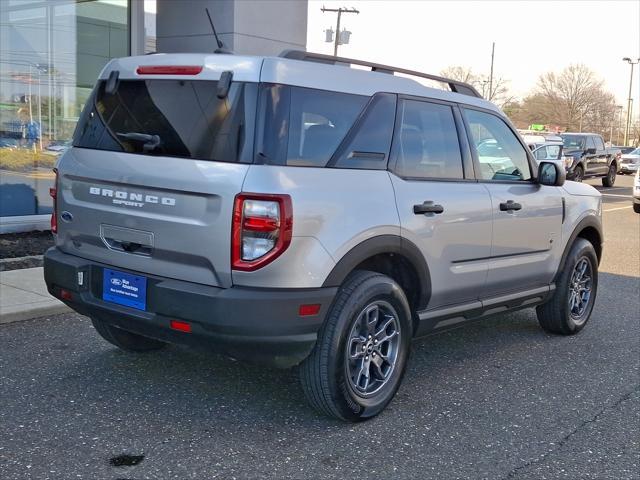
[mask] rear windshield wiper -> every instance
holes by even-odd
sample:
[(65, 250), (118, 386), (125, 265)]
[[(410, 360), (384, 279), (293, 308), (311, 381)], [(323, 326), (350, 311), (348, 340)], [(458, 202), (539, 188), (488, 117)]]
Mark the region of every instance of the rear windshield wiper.
[(135, 132), (131, 132), (125, 133), (117, 132), (116, 135), (121, 138), (135, 141), (144, 142), (143, 147), (143, 152), (151, 152), (160, 145), (161, 141), (160, 137), (157, 135), (153, 135)]

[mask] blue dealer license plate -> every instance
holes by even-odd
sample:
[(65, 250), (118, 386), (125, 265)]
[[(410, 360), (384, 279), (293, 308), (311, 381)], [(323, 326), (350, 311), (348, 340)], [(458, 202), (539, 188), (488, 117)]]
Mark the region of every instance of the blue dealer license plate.
[(103, 289), (102, 296), (104, 301), (119, 304), (141, 310), (146, 310), (146, 296), (147, 278), (105, 268), (103, 274)]

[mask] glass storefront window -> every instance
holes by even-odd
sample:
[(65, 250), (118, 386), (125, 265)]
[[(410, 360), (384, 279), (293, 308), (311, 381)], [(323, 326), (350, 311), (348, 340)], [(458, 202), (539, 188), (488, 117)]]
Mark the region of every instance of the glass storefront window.
[(101, 70), (110, 59), (129, 55), (129, 1), (123, 0), (0, 0), (0, 140), (0, 217), (51, 213), (52, 203), (49, 192), (53, 179), (52, 168), (56, 159), (68, 146), (81, 111)]
[(156, 39), (156, 0), (144, 0), (144, 54), (153, 53), (157, 52)]

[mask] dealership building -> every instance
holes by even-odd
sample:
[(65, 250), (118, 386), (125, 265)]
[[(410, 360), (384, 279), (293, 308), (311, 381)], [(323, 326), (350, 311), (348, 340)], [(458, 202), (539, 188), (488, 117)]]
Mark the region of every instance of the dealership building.
[(0, 0), (0, 151), (0, 233), (47, 228), (52, 207), (49, 188), (53, 186), (52, 167), (56, 159), (69, 145), (77, 120), (101, 69), (112, 58), (158, 52), (212, 52), (217, 46), (204, 8), (208, 8), (220, 38), (228, 48), (239, 54), (276, 55), (286, 49), (306, 49), (307, 2), (286, 0)]

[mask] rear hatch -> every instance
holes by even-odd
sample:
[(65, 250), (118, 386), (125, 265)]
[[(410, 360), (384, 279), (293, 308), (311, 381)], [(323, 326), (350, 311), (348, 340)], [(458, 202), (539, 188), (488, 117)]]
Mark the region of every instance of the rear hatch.
[(234, 196), (239, 192), (253, 155), (253, 130), (257, 91), (256, 83), (232, 82), (226, 97), (220, 98), (216, 79), (202, 79), (153, 76), (147, 77), (118, 72), (109, 79), (99, 81), (82, 114), (75, 133), (73, 146), (63, 156), (58, 165), (58, 192), (57, 199), (58, 227), (57, 246), (64, 252), (112, 266), (170, 278), (223, 287), (231, 285), (230, 262), (231, 227)]

